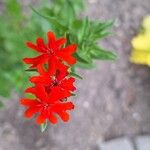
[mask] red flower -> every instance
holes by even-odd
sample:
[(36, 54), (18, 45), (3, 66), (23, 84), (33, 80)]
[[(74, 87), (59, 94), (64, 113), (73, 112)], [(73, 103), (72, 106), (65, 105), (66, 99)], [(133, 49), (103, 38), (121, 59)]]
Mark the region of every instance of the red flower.
[(45, 71), (43, 67), (42, 66), (38, 66), (38, 71), (40, 74), (41, 75), (31, 77), (30, 80), (31, 82), (36, 84), (38, 83), (42, 84), (45, 88), (47, 93), (50, 93), (53, 89), (57, 88), (59, 90), (65, 92), (63, 93), (68, 93), (69, 96), (69, 94), (71, 95), (70, 91), (74, 91), (76, 89), (73, 84), (75, 82), (75, 78), (71, 77), (67, 77), (68, 73), (68, 67), (64, 65), (61, 64), (61, 67), (59, 67), (59, 70), (56, 70), (54, 75), (52, 77), (51, 73), (49, 74), (50, 69), (48, 67), (48, 71)]
[(45, 122), (47, 118), (51, 123), (55, 124), (56, 122), (57, 124), (57, 119), (56, 115), (60, 116), (61, 119), (66, 122), (67, 121), (69, 120), (69, 115), (67, 112), (67, 110), (70, 110), (74, 108), (74, 104), (73, 106), (72, 102), (63, 102), (59, 100), (64, 97), (63, 96), (62, 92), (58, 93), (59, 89), (58, 91), (52, 90), (54, 91), (49, 94), (47, 94), (44, 87), (40, 84), (38, 84), (33, 88), (29, 88), (31, 89), (26, 90), (26, 92), (29, 92), (35, 95), (36, 97), (35, 99), (31, 99), (25, 98), (21, 100), (21, 104), (29, 108), (25, 111), (25, 117), (30, 118), (35, 114), (38, 113), (38, 116), (36, 122), (39, 124), (41, 124)]
[(43, 39), (42, 38), (38, 38), (35, 45), (30, 42), (27, 42), (27, 46), (32, 49), (37, 51), (41, 54), (40, 55), (34, 58), (26, 58), (25, 57), (24, 62), (28, 64), (31, 64), (31, 68), (36, 68), (38, 73), (40, 73), (36, 76), (33, 76), (29, 79), (31, 83), (35, 83), (33, 87), (30, 87), (25, 90), (25, 93), (30, 93), (34, 95), (35, 95), (35, 99), (24, 98), (21, 100), (21, 104), (29, 108), (25, 111), (25, 116), (28, 118), (32, 117), (34, 114), (38, 114), (37, 121), (38, 124), (41, 124), (48, 120), (52, 123), (57, 123), (57, 119), (56, 115), (60, 116), (63, 121), (68, 121), (69, 119), (69, 114), (66, 112), (74, 108), (74, 106), (72, 102), (68, 102), (68, 98), (72, 95), (72, 92), (76, 89), (73, 84), (75, 80), (73, 77), (69, 77), (68, 74), (69, 76), (68, 68), (76, 62), (76, 59), (72, 56), (74, 52), (75, 54), (76, 49), (76, 45), (72, 44), (66, 47), (62, 47), (66, 42), (66, 38), (62, 38), (57, 40), (53, 32), (49, 32), (47, 33), (48, 37), (48, 44), (45, 44)]
[(57, 60), (62, 61), (64, 61), (71, 65), (74, 65), (72, 64), (76, 63), (76, 59), (72, 56), (76, 51), (77, 46), (74, 44), (68, 45), (68, 46), (63, 48), (62, 46), (66, 43), (66, 39), (65, 38), (61, 38), (57, 40), (53, 32), (48, 32), (47, 35), (48, 39), (48, 43), (46, 44), (45, 44), (43, 39), (41, 38), (37, 38), (36, 43), (36, 45), (31, 43), (32, 42), (27, 42), (27, 46), (32, 49), (42, 54), (39, 54), (41, 55), (34, 58), (24, 58), (24, 62), (28, 64), (31, 64), (31, 68), (34, 68), (47, 62), (47, 60), (49, 64), (51, 67), (49, 68), (55, 68)]

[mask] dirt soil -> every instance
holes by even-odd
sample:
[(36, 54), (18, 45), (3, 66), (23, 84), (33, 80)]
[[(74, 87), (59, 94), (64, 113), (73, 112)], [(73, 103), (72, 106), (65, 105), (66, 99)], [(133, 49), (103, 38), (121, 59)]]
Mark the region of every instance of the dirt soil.
[(65, 124), (60, 122), (60, 123), (54, 126), (50, 125), (47, 131), (43, 135), (40, 131), (38, 126), (33, 121), (24, 119), (23, 114), (24, 109), (18, 104), (19, 100), (19, 96), (13, 93), (10, 101), (5, 101), (6, 108), (0, 110), (0, 150), (97, 150), (97, 144), (103, 140), (107, 140), (125, 135), (126, 136), (134, 136), (138, 134), (146, 134), (150, 133), (150, 68), (143, 66), (134, 65), (129, 62), (129, 58), (131, 47), (130, 41), (137, 32), (143, 16), (150, 14), (150, 0), (88, 0), (88, 8), (84, 14), (85, 16), (87, 15), (93, 19), (116, 19), (116, 24), (114, 28), (114, 34), (102, 42), (103, 46), (110, 49), (114, 49), (118, 56), (118, 60), (115, 62), (111, 62), (101, 61), (97, 62), (97, 68), (90, 70), (79, 70), (79, 73), (84, 76), (84, 80), (77, 81), (77, 97), (73, 100), (76, 105), (75, 111), (71, 113), (71, 118), (70, 122)]

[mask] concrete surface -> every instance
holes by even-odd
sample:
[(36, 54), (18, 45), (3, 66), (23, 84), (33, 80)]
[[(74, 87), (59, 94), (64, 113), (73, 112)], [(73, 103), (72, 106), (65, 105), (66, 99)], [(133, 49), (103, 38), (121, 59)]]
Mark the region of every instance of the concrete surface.
[(144, 136), (136, 136), (131, 138), (129, 137), (124, 137), (113, 139), (109, 141), (105, 142), (100, 142), (99, 145), (99, 150), (150, 150), (150, 135), (146, 135)]
[(103, 142), (105, 143), (100, 144), (100, 150), (134, 150), (134, 148), (131, 141), (129, 139), (125, 138), (118, 138), (120, 139), (116, 139), (108, 142)]
[(136, 142), (137, 148), (139, 150), (150, 150), (150, 136), (148, 135), (144, 136), (141, 136), (136, 138)]

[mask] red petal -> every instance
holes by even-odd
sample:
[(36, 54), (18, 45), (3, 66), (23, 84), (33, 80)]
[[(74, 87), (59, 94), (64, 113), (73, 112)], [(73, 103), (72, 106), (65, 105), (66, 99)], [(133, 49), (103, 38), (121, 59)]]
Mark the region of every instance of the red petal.
[(34, 87), (30, 87), (26, 89), (25, 92), (26, 93), (36, 94), (36, 89)]
[(64, 103), (58, 103), (56, 104), (51, 108), (53, 112), (58, 112), (56, 113), (63, 111), (70, 110), (74, 109), (74, 106), (72, 102), (68, 102)]
[(27, 109), (24, 114), (26, 118), (30, 118), (41, 109), (38, 107), (31, 107)]
[(69, 114), (67, 112), (63, 111), (61, 112), (58, 113), (58, 114), (64, 122), (67, 122), (69, 119)]
[(70, 92), (66, 90), (62, 90), (61, 87), (60, 87), (56, 86), (58, 87), (54, 87), (51, 89), (51, 93), (49, 95), (49, 102), (53, 102), (63, 99), (67, 97), (70, 97), (71, 96)]
[(61, 52), (57, 53), (57, 56), (61, 58), (62, 60), (67, 62), (68, 64), (72, 65), (76, 63), (76, 58), (71, 55), (72, 54), (68, 54), (64, 52), (59, 51)]
[(77, 45), (75, 44), (70, 44), (72, 45), (68, 45), (67, 47), (61, 49), (60, 51), (64, 53), (68, 53), (71, 54), (75, 53), (77, 49)]
[(37, 45), (42, 52), (47, 52), (48, 49), (45, 44), (43, 39), (41, 38), (37, 38), (36, 43), (37, 41)]
[(33, 83), (36, 83), (40, 81), (41, 77), (37, 76), (32, 76), (34, 77), (30, 77), (29, 81)]
[(46, 73), (45, 69), (42, 65), (38, 65), (37, 68), (38, 72), (42, 75), (45, 75)]
[(42, 113), (37, 117), (36, 122), (37, 124), (41, 124), (45, 122), (46, 120), (46, 118)]
[(56, 42), (56, 38), (54, 33), (50, 31), (47, 33), (48, 41), (48, 45), (51, 49), (53, 46), (54, 42)]
[(63, 72), (67, 72), (67, 71), (69, 67), (63, 64), (62, 61), (61, 61), (57, 59), (56, 61), (57, 69), (63, 71)]
[(56, 44), (58, 48), (67, 42), (66, 38), (61, 38), (57, 40), (56, 43)]
[(57, 72), (56, 77), (58, 81), (60, 81), (68, 75), (68, 69), (69, 67), (63, 64), (61, 63), (63, 62), (57, 61), (57, 65), (56, 63), (57, 67)]
[(67, 72), (60, 72), (62, 71), (58, 72), (56, 79), (57, 77), (57, 81), (60, 81), (64, 79), (69, 73)]
[(26, 93), (30, 93), (34, 94), (37, 98), (39, 98), (40, 101), (44, 101), (47, 102), (48, 97), (47, 96), (47, 92), (46, 94), (45, 89), (43, 85), (39, 83), (38, 83), (34, 86), (36, 87), (30, 87), (25, 90)]
[(36, 51), (44, 53), (43, 52), (43, 50), (38, 47), (39, 46), (32, 44), (34, 43), (28, 42), (26, 43), (27, 47), (28, 47)]
[(35, 83), (40, 83), (46, 85), (48, 85), (52, 83), (52, 81), (50, 77), (51, 76), (34, 76), (30, 78), (30, 82)]
[(58, 121), (56, 116), (51, 113), (50, 113), (48, 117), (49, 121), (53, 124), (56, 124)]
[(67, 102), (65, 103), (61, 103), (61, 106), (62, 110), (66, 111), (64, 110), (70, 110), (74, 109), (74, 104), (71, 102)]
[(50, 75), (54, 75), (56, 71), (56, 61), (57, 61), (56, 57), (53, 57), (53, 56), (49, 59), (48, 66), (48, 74)]
[(42, 101), (48, 102), (46, 101), (48, 101), (47, 92), (46, 94), (44, 86), (40, 84), (36, 84), (36, 88), (35, 86), (36, 90), (36, 96)]
[(74, 91), (76, 89), (73, 84), (75, 81), (75, 79), (71, 77), (70, 78), (62, 80), (61, 84), (60, 85), (61, 87), (67, 90)]
[(76, 63), (76, 58), (75, 58), (71, 55), (76, 52), (77, 46), (76, 44), (72, 44), (72, 45), (67, 46), (69, 47), (64, 48), (59, 51), (58, 51), (56, 55), (61, 58), (61, 59), (65, 61), (69, 64), (71, 65)]
[(29, 68), (34, 68), (38, 66), (39, 65), (41, 65), (45, 63), (48, 59), (48, 55), (44, 54), (39, 56), (38, 56), (34, 58), (24, 58), (23, 61), (27, 64), (31, 64), (33, 65)]
[(36, 99), (32, 99), (24, 98), (20, 100), (20, 104), (24, 105), (25, 106), (30, 106), (28, 107), (40, 104)]

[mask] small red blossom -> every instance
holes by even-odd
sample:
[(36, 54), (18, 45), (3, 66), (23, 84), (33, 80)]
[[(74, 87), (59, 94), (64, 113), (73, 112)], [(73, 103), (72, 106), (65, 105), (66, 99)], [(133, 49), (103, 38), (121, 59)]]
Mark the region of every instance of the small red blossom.
[(76, 51), (77, 45), (75, 44), (68, 45), (67, 47), (61, 47), (66, 43), (66, 39), (65, 38), (61, 38), (57, 40), (53, 32), (48, 32), (47, 35), (48, 39), (48, 42), (49, 43), (45, 44), (43, 39), (41, 38), (37, 38), (36, 43), (37, 44), (30, 43), (32, 42), (27, 42), (27, 46), (32, 49), (40, 53), (40, 55), (34, 58), (25, 58), (23, 59), (25, 63), (30, 64), (31, 64), (31, 68), (35, 68), (39, 65), (41, 65), (47, 62), (50, 64), (51, 68), (55, 67), (56, 60), (64, 61), (71, 65), (75, 64), (77, 59), (72, 56)]
[(49, 75), (49, 68), (46, 72), (42, 66), (38, 66), (38, 70), (40, 74), (41, 75), (31, 77), (30, 80), (31, 82), (35, 84), (40, 83), (44, 86), (45, 86), (45, 88), (47, 92), (48, 93), (49, 93), (55, 88), (59, 89), (61, 92), (61, 90), (65, 93), (71, 94), (71, 90), (72, 92), (76, 89), (73, 84), (75, 82), (75, 78), (66, 76), (68, 75), (68, 70), (67, 72), (68, 67), (67, 66), (63, 66), (60, 70), (56, 70), (55, 74), (52, 77), (50, 73)]
[(74, 109), (74, 106), (72, 102), (63, 102), (59, 100), (57, 100), (58, 96), (54, 101), (54, 97), (49, 97), (44, 89), (41, 85), (38, 85), (34, 90), (36, 91), (32, 92), (35, 94), (36, 98), (34, 99), (25, 98), (21, 99), (21, 104), (27, 107), (27, 110), (25, 112), (25, 117), (30, 118), (34, 115), (37, 114), (38, 114), (38, 116), (36, 120), (37, 124), (41, 124), (45, 122), (47, 118), (52, 124), (58, 123), (57, 122), (57, 115), (65, 122), (67, 122), (69, 119), (69, 114), (66, 112), (69, 110)]

